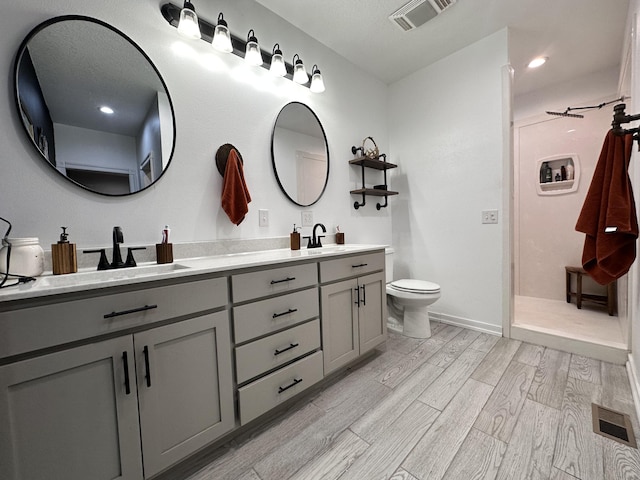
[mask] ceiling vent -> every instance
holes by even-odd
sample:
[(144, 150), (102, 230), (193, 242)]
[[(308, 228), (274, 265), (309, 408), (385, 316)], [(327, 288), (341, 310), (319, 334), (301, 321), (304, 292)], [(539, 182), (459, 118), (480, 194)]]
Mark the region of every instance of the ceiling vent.
[(388, 17), (393, 23), (397, 25), (405, 31), (408, 31), (418, 27), (437, 16), (456, 2), (456, 0), (412, 0), (392, 14)]

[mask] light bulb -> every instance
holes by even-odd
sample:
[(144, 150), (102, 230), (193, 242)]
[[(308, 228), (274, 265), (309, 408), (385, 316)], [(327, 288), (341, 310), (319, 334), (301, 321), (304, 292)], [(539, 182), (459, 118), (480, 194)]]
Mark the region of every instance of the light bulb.
[(178, 32), (184, 36), (196, 40), (201, 38), (201, 33), (199, 28), (198, 19), (193, 5), (187, 0), (185, 0), (183, 9), (181, 11), (178, 27)]
[(273, 75), (278, 76), (285, 76), (287, 73), (286, 66), (283, 57), (282, 52), (279, 48), (279, 44), (276, 43), (274, 46), (271, 62), (270, 71)]
[[(298, 54), (294, 54), (294, 65), (293, 80), (297, 83), (302, 84), (306, 84), (309, 80), (308, 74), (307, 74), (303, 63)], [(295, 61), (296, 56), (299, 58)]]
[(312, 76), (311, 81), (310, 90), (315, 93), (321, 93), (325, 91), (325, 87), (321, 73), (317, 65), (314, 65), (312, 69)]
[(263, 61), (259, 45), (254, 33), (253, 28), (248, 32), (245, 54), (245, 60), (248, 64), (257, 66), (261, 66), (263, 63)]
[(228, 27), (227, 23), (224, 19), (222, 13), (220, 13), (218, 18), (218, 22), (214, 30), (214, 34), (212, 42), (212, 46), (217, 50), (224, 53), (231, 53), (233, 50), (230, 33)]

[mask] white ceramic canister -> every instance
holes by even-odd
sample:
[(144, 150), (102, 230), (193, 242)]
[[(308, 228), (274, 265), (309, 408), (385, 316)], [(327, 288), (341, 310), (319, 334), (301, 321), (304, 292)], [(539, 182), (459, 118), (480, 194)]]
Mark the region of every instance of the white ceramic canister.
[(15, 275), (35, 277), (41, 275), (44, 271), (44, 252), (40, 245), (37, 237), (29, 238), (9, 238), (1, 240), (3, 246), (0, 250), (0, 273), (6, 273), (7, 269), (7, 254), (9, 250), (7, 243), (11, 243), (11, 251), (9, 261), (9, 273)]

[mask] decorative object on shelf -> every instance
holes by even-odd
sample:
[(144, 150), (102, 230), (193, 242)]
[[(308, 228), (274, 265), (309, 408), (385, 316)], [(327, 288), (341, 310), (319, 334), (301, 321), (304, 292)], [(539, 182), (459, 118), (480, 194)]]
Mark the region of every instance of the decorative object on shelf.
[[(166, 21), (172, 26), (178, 28), (181, 33), (188, 38), (199, 39), (211, 44), (217, 51), (233, 54), (244, 59), (249, 63), (259, 66), (311, 89), (314, 93), (319, 93), (325, 90), (323, 79), (316, 64), (312, 73), (313, 77), (311, 81), (298, 55), (296, 53), (292, 65), (284, 61), (278, 43), (272, 53), (261, 50), (256, 39), (253, 29), (250, 30), (246, 40), (233, 34), (229, 29), (222, 12), (218, 15), (217, 25), (210, 23), (195, 14), (195, 6), (189, 1), (185, 1), (183, 9), (171, 3), (166, 3), (161, 6), (161, 12)], [(284, 74), (281, 69), (280, 64), (284, 65)], [(185, 22), (183, 28), (183, 17)]]
[[(352, 146), (351, 150), (354, 155), (360, 154), (360, 156), (349, 161), (350, 164), (360, 166), (362, 175), (362, 188), (350, 191), (351, 194), (362, 194), (362, 202), (354, 201), (354, 209), (358, 209), (366, 204), (366, 196), (384, 196), (385, 200), (384, 204), (376, 203), (376, 209), (379, 210), (388, 206), (388, 196), (398, 194), (398, 192), (387, 190), (387, 170), (398, 166), (386, 161), (386, 154), (380, 154), (377, 146), (371, 137), (366, 137), (361, 147)], [(375, 185), (372, 189), (365, 187), (365, 167), (377, 170), (384, 171), (384, 184)], [(366, 149), (367, 138), (374, 143), (374, 149)], [(372, 154), (376, 151), (376, 155)]]
[[(368, 135), (363, 141), (362, 147), (361, 151), (364, 156), (371, 159), (377, 159), (380, 157), (379, 150), (376, 143), (372, 137)], [(366, 147), (367, 140), (369, 140), (373, 143), (373, 147), (369, 148)], [(386, 161), (386, 156), (385, 159)]]

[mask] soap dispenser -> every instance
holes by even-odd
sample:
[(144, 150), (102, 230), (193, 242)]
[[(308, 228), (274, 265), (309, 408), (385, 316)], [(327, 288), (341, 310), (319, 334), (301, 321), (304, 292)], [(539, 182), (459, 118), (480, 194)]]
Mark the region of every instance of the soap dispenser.
[(296, 226), (297, 225), (293, 224), (293, 230), (291, 234), (290, 235), (290, 246), (291, 250), (300, 250), (300, 234), (298, 231), (300, 227), (296, 227)]
[(54, 275), (73, 273), (77, 272), (77, 263), (76, 244), (72, 243), (69, 243), (66, 231), (66, 227), (61, 227), (62, 231), (59, 242), (51, 245), (52, 266)]

